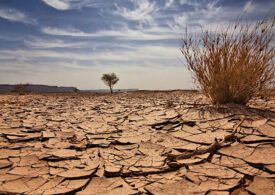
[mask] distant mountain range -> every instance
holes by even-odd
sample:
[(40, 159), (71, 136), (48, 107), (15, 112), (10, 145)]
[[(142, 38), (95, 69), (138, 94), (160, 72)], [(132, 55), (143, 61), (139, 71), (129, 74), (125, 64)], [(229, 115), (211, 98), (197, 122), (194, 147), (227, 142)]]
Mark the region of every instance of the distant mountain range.
[(78, 91), (78, 89), (74, 87), (64, 87), (52, 86), (44, 85), (26, 84), (13, 85), (3, 84), (5, 85), (0, 85), (0, 93), (1, 93), (9, 92), (18, 91), (19, 88), (25, 90), (38, 93), (48, 93), (69, 92), (74, 92)]
[[(79, 90), (75, 87), (68, 87), (50, 86), (46, 85), (28, 84), (17, 84), (19, 85), (0, 84), (0, 93), (12, 92), (20, 90), (25, 90), (38, 93), (60, 93), (79, 92), (98, 92), (100, 93), (111, 92), (107, 89), (89, 90)], [(121, 92), (134, 91), (138, 91), (138, 89), (114, 89), (114, 92)]]

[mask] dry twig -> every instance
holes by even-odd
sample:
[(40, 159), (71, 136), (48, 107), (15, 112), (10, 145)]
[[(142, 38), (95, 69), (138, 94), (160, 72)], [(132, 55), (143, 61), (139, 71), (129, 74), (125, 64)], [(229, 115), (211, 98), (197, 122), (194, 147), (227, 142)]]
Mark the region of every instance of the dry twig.
[(215, 137), (215, 139), (213, 143), (210, 146), (206, 147), (190, 152), (189, 152), (182, 154), (168, 154), (167, 157), (168, 160), (173, 162), (181, 159), (187, 159), (197, 155), (207, 154), (205, 153), (213, 152), (222, 147), (226, 146), (226, 142), (233, 138), (237, 132), (237, 130), (242, 124), (246, 119), (247, 118), (243, 118), (234, 129), (231, 134), (228, 135), (224, 137), (222, 141), (219, 142)]

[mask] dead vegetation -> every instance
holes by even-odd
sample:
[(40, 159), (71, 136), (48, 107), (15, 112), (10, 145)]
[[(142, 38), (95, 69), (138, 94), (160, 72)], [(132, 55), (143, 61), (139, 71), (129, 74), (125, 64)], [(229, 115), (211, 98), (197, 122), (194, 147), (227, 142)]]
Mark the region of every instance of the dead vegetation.
[(186, 60), (188, 67), (192, 72), (203, 93), (210, 98), (213, 104), (224, 104), (230, 102), (241, 104), (245, 104), (250, 100), (252, 96), (261, 91), (264, 91), (274, 85), (275, 71), (274, 63), (275, 47), (272, 43), (275, 34), (274, 29), (275, 21), (275, 17), (271, 18), (266, 18), (254, 24), (246, 23), (239, 19), (234, 25), (230, 25), (225, 28), (219, 28), (214, 33), (206, 30), (202, 32), (200, 36), (196, 38), (186, 31), (181, 50)]

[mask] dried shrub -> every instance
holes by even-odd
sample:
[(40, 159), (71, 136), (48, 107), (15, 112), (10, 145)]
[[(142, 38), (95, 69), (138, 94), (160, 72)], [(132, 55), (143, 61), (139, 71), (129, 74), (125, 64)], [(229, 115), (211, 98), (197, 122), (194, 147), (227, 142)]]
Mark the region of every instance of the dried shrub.
[(274, 66), (275, 47), (272, 41), (274, 37), (274, 31), (275, 17), (267, 18), (253, 24), (249, 23), (245, 23), (240, 20), (233, 24), (212, 33), (206, 30), (202, 30), (201, 34), (196, 38), (186, 31), (182, 46), (181, 51), (185, 58), (189, 69), (205, 95), (211, 98), (213, 104), (223, 104), (231, 102), (241, 104), (246, 104), (255, 93), (266, 90), (274, 84), (275, 71)]

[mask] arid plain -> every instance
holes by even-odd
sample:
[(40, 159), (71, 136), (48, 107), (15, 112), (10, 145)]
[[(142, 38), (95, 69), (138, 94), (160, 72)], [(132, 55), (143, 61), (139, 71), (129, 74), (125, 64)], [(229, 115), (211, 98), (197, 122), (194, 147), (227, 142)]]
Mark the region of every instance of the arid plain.
[(150, 92), (137, 92), (106, 94), (38, 94), (20, 95), (12, 94), (0, 95), (0, 194), (141, 194), (275, 194), (275, 95), (265, 98), (255, 97), (245, 106), (230, 104), (219, 106), (213, 106), (206, 97), (199, 93), (190, 91)]

